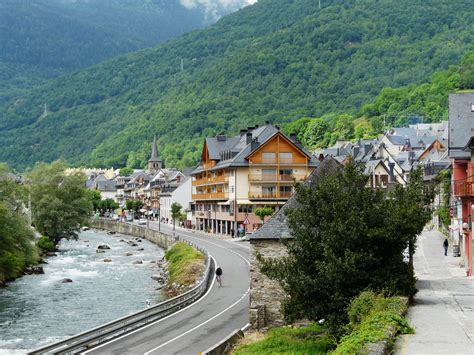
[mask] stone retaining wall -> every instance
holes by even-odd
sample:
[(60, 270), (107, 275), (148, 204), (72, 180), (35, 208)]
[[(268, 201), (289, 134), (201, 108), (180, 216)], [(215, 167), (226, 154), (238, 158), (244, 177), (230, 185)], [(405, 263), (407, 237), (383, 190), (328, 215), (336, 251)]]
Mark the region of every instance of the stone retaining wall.
[(280, 241), (276, 240), (251, 240), (251, 244), (253, 249), (251, 253), (250, 282), (250, 321), (252, 328), (256, 329), (260, 329), (267, 326), (279, 326), (284, 324), (283, 316), (281, 312), (281, 302), (287, 296), (281, 288), (277, 281), (271, 280), (261, 272), (256, 257), (256, 252), (267, 258), (277, 258), (287, 255), (286, 249)]
[(91, 221), (91, 227), (105, 230), (112, 231), (123, 234), (129, 235), (146, 239), (152, 242), (165, 250), (175, 243), (175, 239), (171, 237), (145, 227), (123, 223), (117, 221), (101, 219), (95, 219)]

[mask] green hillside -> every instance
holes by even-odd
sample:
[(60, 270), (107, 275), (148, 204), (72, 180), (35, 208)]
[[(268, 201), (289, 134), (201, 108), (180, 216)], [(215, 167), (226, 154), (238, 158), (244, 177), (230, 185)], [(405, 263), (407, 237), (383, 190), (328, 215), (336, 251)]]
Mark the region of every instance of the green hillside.
[[(427, 2), (407, 0), (325, 0), (320, 11), (314, 0), (260, 0), (255, 4), (226, 17), (208, 29), (189, 33), (156, 47), (117, 58), (69, 76), (61, 78), (10, 100), (0, 107), (0, 159), (20, 169), (38, 160), (52, 160), (62, 156), (75, 164), (138, 166), (147, 158), (149, 143), (155, 133), (159, 138), (159, 148), (168, 165), (189, 166), (198, 160), (202, 137), (224, 131), (237, 132), (241, 127), (270, 120), (285, 123), (304, 117), (318, 117), (330, 113), (355, 115), (364, 103), (369, 102), (385, 87), (396, 87), (427, 82), (433, 73), (457, 63), (468, 50), (474, 50), (474, 14), (471, 10), (471, 0), (434, 0)], [(184, 71), (180, 70), (180, 59), (184, 58)]]
[(209, 24), (203, 8), (187, 9), (177, 0), (9, 0), (2, 0), (0, 6), (0, 96), (8, 94), (11, 90), (36, 85), (43, 82), (47, 79), (96, 64), (105, 59), (139, 49), (152, 46), (183, 33)]

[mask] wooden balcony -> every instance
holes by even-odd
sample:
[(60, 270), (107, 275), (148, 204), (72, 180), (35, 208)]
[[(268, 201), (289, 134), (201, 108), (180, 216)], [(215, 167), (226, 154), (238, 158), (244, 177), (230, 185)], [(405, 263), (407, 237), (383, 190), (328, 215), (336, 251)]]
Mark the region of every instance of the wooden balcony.
[(249, 192), (248, 196), (250, 200), (262, 200), (283, 199), (287, 199), (291, 196), (292, 192), (283, 192), (279, 191), (271, 192), (253, 191), (249, 191)]
[(221, 175), (219, 176), (211, 177), (193, 180), (192, 182), (192, 186), (200, 186), (218, 184), (223, 184), (228, 182), (228, 175)]
[(472, 182), (462, 181), (460, 182), (455, 182), (454, 185), (454, 196), (457, 197), (474, 197), (473, 188), (474, 183)]
[(192, 199), (195, 200), (227, 200), (228, 198), (228, 193), (226, 192), (216, 192), (214, 193), (200, 193), (192, 194)]
[(301, 182), (306, 180), (306, 175), (282, 174), (277, 175), (269, 174), (249, 174), (248, 180), (252, 183), (270, 182), (277, 183), (275, 182), (286, 183), (293, 183), (294, 181)]

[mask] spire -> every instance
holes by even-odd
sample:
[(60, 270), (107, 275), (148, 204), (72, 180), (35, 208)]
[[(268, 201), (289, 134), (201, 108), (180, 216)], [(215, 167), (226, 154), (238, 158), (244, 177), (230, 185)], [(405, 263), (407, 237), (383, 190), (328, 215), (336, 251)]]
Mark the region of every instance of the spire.
[(154, 139), (152, 145), (151, 158), (150, 156), (149, 162), (161, 162), (161, 158), (158, 156), (156, 144), (156, 136), (155, 134)]

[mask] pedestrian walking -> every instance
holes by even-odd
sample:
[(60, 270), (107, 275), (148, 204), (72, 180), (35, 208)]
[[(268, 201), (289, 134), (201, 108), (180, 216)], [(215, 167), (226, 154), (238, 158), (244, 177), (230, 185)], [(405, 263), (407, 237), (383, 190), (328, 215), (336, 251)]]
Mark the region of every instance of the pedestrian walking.
[(444, 250), (444, 255), (447, 256), (449, 242), (448, 244), (448, 241), (446, 237), (443, 244)]

